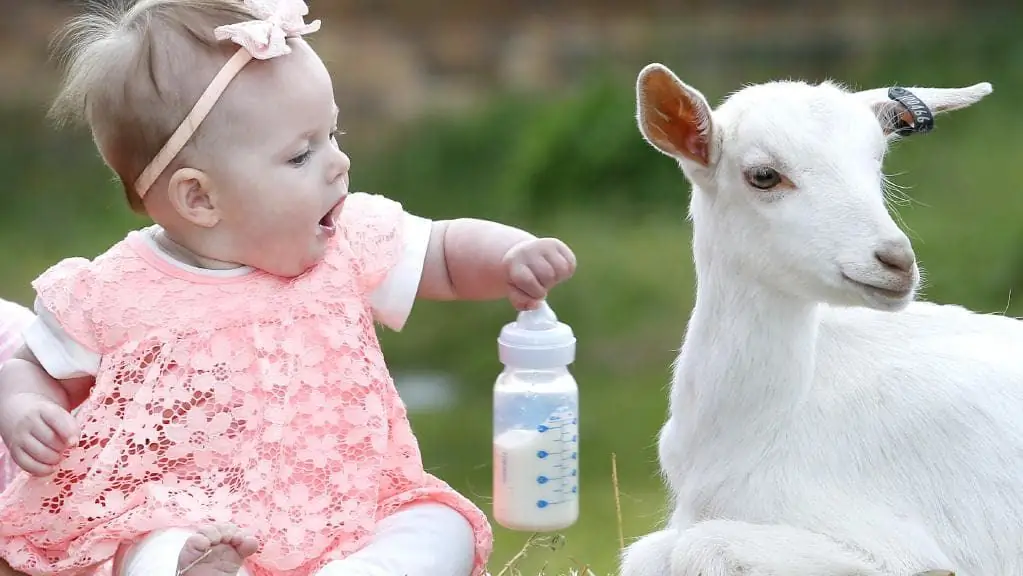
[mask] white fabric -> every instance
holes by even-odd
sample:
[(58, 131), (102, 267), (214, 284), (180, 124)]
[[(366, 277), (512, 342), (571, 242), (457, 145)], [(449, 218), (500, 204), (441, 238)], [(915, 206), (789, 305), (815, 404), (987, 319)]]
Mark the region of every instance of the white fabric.
[[(403, 231), (403, 246), (401, 258), (384, 281), (371, 295), (374, 317), (385, 326), (398, 332), (402, 329), (411, 311), (419, 288), (432, 228), (432, 221), (406, 213)], [(86, 348), (66, 334), (54, 317), (41, 304), (37, 298), (34, 307), (37, 317), (25, 331), (25, 341), (44, 369), (55, 379), (65, 379), (96, 375), (101, 359), (99, 354)], [(197, 268), (178, 261), (160, 248), (152, 236), (159, 228), (151, 227), (142, 231), (142, 236), (155, 253), (174, 265), (193, 273), (219, 277), (244, 275), (252, 271), (247, 267), (224, 270), (212, 270)]]
[(403, 328), (415, 301), (421, 281), (432, 230), (432, 221), (406, 213), (403, 228), (402, 254), (398, 262), (385, 279), (374, 291), (371, 296), (371, 302), (375, 318), (384, 325), (395, 331), (399, 331)]
[[(115, 557), (113, 571), (113, 576), (176, 576), (178, 571), (178, 562), (180, 553), (187, 539), (196, 532), (179, 527), (153, 532), (132, 546), (121, 548)], [(249, 576), (249, 572), (243, 567), (238, 571), (238, 576)]]
[[(380, 522), (370, 541), (366, 546), (342, 560), (331, 562), (318, 571), (316, 576), (470, 576), (475, 554), (473, 531), (467, 520), (452, 508), (436, 503), (426, 503), (407, 507)], [(114, 562), (114, 576), (175, 576), (179, 554), (185, 542), (195, 532), (185, 529), (174, 528), (155, 532), (135, 544), (119, 550)], [(243, 567), (238, 576), (246, 576), (250, 573)]]
[(94, 375), (97, 373), (101, 355), (86, 348), (72, 338), (65, 332), (56, 319), (37, 299), (34, 305), (36, 319), (24, 331), (25, 344), (37, 358), (44, 369), (54, 378), (60, 380)]
[(366, 546), (342, 560), (331, 562), (318, 572), (316, 576), (470, 576), (475, 556), (474, 534), (468, 521), (454, 509), (438, 503), (424, 503), (407, 507), (379, 522), (371, 540)]
[(129, 234), (139, 236), (152, 252), (165, 261), (175, 267), (190, 273), (202, 276), (221, 278), (228, 278), (244, 276), (255, 270), (250, 266), (240, 265), (234, 268), (218, 269), (201, 268), (182, 262), (171, 255), (158, 243), (156, 239), (163, 229), (157, 224)]

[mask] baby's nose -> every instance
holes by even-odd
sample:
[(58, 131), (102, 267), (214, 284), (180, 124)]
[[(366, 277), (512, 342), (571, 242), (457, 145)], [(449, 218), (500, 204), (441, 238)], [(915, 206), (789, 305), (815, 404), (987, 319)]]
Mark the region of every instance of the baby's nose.
[(331, 175), (331, 182), (333, 182), (345, 175), (349, 172), (351, 165), (350, 158), (342, 151), (338, 150), (332, 166), (333, 171)]

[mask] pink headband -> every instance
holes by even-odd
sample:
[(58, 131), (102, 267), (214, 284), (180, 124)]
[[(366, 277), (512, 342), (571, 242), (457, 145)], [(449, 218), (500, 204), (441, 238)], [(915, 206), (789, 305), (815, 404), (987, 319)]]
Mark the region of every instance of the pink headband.
[(306, 25), (303, 17), (309, 12), (304, 0), (245, 0), (245, 5), (258, 19), (219, 27), (215, 29), (215, 37), (219, 40), (230, 40), (242, 46), (223, 66), (199, 98), (189, 113), (135, 182), (135, 190), (140, 198), (144, 197), (154, 183), (193, 135), (233, 79), (252, 58), (264, 60), (291, 53), (291, 49), (285, 40), (289, 37), (297, 37), (317, 31), (321, 27), (318, 19)]

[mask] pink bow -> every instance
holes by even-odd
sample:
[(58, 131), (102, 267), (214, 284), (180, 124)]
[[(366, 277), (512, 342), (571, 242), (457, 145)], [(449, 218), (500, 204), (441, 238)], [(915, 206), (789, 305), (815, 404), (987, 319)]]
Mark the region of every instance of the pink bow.
[(308, 24), (304, 23), (304, 16), (309, 12), (304, 0), (245, 0), (245, 4), (258, 19), (222, 26), (215, 29), (215, 37), (219, 40), (230, 40), (243, 47), (255, 58), (265, 60), (290, 53), (291, 49), (286, 42), (286, 38), (299, 36), (317, 31), (320, 27), (320, 21), (316, 20)]

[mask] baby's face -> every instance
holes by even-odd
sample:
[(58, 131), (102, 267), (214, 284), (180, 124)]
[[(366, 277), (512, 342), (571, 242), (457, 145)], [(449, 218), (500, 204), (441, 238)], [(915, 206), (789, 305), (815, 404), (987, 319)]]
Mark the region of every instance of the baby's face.
[(330, 237), (338, 231), (335, 224), (348, 190), (349, 158), (341, 151), (335, 138), (338, 111), (334, 99), (331, 79), (321, 59), (303, 40), (292, 40), (292, 54), (264, 61), (251, 61), (222, 96), (223, 113), (217, 119), (220, 130), (212, 136), (211, 144), (218, 161), (208, 170), (215, 184), (225, 238), (232, 244), (228, 249), (238, 262), (286, 277), (297, 276), (320, 260)]

